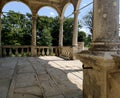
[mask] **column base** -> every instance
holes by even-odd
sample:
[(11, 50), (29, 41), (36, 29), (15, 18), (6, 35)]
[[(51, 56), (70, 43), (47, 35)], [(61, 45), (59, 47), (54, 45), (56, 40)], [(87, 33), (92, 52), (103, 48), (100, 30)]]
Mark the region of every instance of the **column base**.
[(31, 46), (31, 54), (34, 58), (37, 54), (36, 51), (37, 53), (35, 46)]
[(86, 98), (120, 98), (120, 80), (120, 55), (116, 55), (118, 54), (115, 52), (105, 52), (93, 51), (95, 52), (88, 51), (84, 51), (79, 54), (76, 55), (76, 57), (82, 61), (84, 65), (83, 76), (84, 77), (83, 84), (83, 97)]

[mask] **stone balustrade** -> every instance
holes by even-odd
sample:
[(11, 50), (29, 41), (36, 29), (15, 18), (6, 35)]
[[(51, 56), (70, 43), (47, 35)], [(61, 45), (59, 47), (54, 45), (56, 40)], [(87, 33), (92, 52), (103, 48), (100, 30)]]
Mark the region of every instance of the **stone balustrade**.
[[(66, 59), (73, 59), (73, 50), (72, 46), (65, 46), (61, 47), (55, 46), (49, 46), (51, 47), (47, 46), (34, 46), (35, 55), (33, 56), (48, 56), (53, 55), (62, 57)], [(2, 55), (3, 57), (14, 56), (19, 56), (17, 57), (21, 56), (19, 57), (24, 56), (32, 56), (32, 48), (34, 47), (30, 46), (16, 46), (9, 45), (5, 46), (1, 46), (2, 50)], [(82, 50), (78, 48), (77, 50), (78, 52)]]
[[(31, 46), (2, 46), (2, 55), (3, 57), (10, 56), (31, 56), (32, 55), (31, 52)], [(58, 56), (59, 54), (59, 52), (58, 47), (54, 47), (40, 46), (35, 46), (36, 51), (36, 55), (34, 56), (46, 56), (44, 55), (48, 56), (50, 55), (54, 55)]]
[(3, 57), (8, 56), (31, 56), (31, 46), (2, 46), (2, 56), (5, 56)]
[(36, 46), (36, 55), (39, 56), (46, 56), (44, 55), (48, 56), (50, 55), (54, 55), (58, 56), (59, 54), (59, 48), (57, 47), (51, 46), (53, 47), (43, 46)]
[(73, 55), (73, 52), (72, 49), (73, 51), (72, 47), (68, 46), (63, 46), (65, 47), (61, 47), (60, 50), (60, 56), (65, 58), (66, 59), (72, 59)]

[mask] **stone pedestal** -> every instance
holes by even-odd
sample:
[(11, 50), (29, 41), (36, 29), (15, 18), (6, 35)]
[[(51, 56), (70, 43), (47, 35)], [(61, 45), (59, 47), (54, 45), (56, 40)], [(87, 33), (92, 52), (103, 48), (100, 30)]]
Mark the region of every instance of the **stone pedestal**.
[(83, 71), (84, 76), (83, 77), (83, 94), (84, 98), (120, 98), (120, 56), (118, 56), (116, 52), (95, 52), (85, 51), (77, 55), (77, 59), (78, 57), (83, 63), (84, 64), (83, 67), (84, 68)]
[(81, 60), (83, 63), (83, 72), (84, 76), (83, 83), (83, 94), (84, 98), (120, 98), (120, 43), (118, 33), (119, 33), (118, 29), (119, 23), (119, 0), (94, 0), (94, 11), (93, 30), (93, 37), (91, 47), (88, 51), (84, 51), (79, 54), (77, 54), (77, 58)]

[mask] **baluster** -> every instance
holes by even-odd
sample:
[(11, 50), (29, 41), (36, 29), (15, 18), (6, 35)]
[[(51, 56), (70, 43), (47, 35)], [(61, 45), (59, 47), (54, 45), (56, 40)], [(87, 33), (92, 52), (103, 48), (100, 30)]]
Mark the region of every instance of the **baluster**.
[(12, 56), (12, 48), (8, 49), (11, 50), (9, 52), (9, 56)]
[(23, 57), (23, 52), (24, 48), (21, 48), (21, 54)]
[(7, 55), (6, 50), (6, 48), (3, 48), (3, 55), (6, 56)]
[(46, 52), (47, 56), (48, 56), (50, 52), (49, 53), (49, 48), (47, 48), (47, 54)]
[(38, 56), (40, 56), (40, 48), (38, 48)]
[(27, 48), (27, 55), (29, 55), (29, 48)]
[(15, 55), (18, 56), (18, 48), (15, 48)]
[(55, 48), (55, 55), (59, 55), (57, 53), (57, 48)]
[(42, 54), (44, 57), (45, 53), (44, 48), (42, 48)]
[(29, 56), (31, 56), (31, 49), (32, 48), (28, 47), (29, 51)]
[(50, 55), (51, 55), (55, 54), (53, 52), (53, 48), (51, 46), (51, 51)]

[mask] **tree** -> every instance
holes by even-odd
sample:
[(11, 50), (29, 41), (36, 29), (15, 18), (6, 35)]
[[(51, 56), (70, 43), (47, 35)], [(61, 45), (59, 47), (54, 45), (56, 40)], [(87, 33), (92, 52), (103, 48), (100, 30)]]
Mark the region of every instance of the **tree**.
[(82, 26), (86, 26), (90, 31), (92, 35), (93, 33), (93, 12), (91, 11), (89, 12), (88, 13), (88, 14), (83, 17), (81, 21), (82, 25)]
[(64, 29), (63, 34), (63, 45), (67, 46), (71, 46), (72, 45), (72, 41), (73, 29), (73, 25), (74, 19), (72, 18), (67, 18), (66, 20), (65, 18), (64, 24), (63, 31)]
[(31, 43), (31, 32), (30, 34), (31, 30), (31, 24), (32, 26), (31, 20), (28, 19), (30, 18), (24, 15), (19, 13), (15, 13), (14, 11), (11, 11), (9, 12), (5, 15), (3, 15), (2, 20), (2, 45), (30, 45)]
[(54, 19), (55, 18), (44, 16), (38, 16), (37, 21), (37, 45), (47, 46), (51, 46), (52, 44), (52, 40), (51, 31), (52, 27), (51, 26)]
[(78, 34), (78, 42), (85, 42), (86, 40), (86, 33), (83, 31), (79, 31)]

